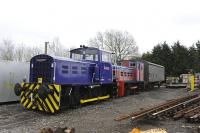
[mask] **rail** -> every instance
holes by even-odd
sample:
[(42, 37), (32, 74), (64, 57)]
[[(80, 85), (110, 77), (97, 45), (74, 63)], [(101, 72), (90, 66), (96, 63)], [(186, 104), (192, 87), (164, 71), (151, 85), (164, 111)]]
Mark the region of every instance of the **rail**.
[(133, 112), (123, 115), (121, 115), (115, 118), (114, 120), (119, 121), (129, 118), (133, 119), (131, 120), (133, 121), (145, 118), (146, 117), (153, 118), (165, 116), (172, 116), (172, 118), (177, 119), (182, 118), (182, 117), (189, 121), (196, 122), (200, 122), (200, 96), (198, 95), (193, 95), (191, 96), (187, 96), (175, 99), (170, 100), (166, 102), (159, 104), (155, 106), (149, 107), (140, 111)]

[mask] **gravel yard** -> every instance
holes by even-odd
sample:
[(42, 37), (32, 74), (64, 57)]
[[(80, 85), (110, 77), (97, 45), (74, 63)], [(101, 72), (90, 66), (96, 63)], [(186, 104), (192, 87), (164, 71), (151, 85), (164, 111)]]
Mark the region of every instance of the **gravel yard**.
[(106, 101), (79, 107), (75, 109), (67, 109), (63, 110), (57, 114), (53, 115), (46, 114), (39, 112), (34, 111), (30, 111), (23, 109), (19, 103), (15, 104), (5, 105), (0, 105), (0, 132), (23, 133), (27, 132), (36, 133), (40, 132), (40, 129), (49, 127), (54, 129), (58, 127), (74, 127), (76, 132), (77, 133), (124, 133), (128, 133), (132, 128), (137, 127), (143, 130), (151, 128), (162, 128), (166, 129), (170, 133), (193, 133), (191, 128), (185, 127), (183, 126), (198, 126), (200, 125), (191, 124), (187, 123), (183, 120), (174, 121), (170, 119), (156, 120), (143, 120), (136, 122), (131, 122), (130, 119), (125, 120), (118, 122), (113, 120), (116, 116), (127, 113), (137, 111), (141, 108), (158, 104), (167, 100), (186, 95), (189, 93), (184, 89), (180, 89), (156, 88), (150, 91), (142, 92), (137, 95), (132, 95), (127, 97), (112, 99)]

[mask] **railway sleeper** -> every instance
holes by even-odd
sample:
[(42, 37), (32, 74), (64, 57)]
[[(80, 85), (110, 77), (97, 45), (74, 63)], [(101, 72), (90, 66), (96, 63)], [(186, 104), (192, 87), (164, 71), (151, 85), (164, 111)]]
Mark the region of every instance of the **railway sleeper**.
[(180, 103), (173, 105), (175, 106), (171, 106), (169, 107), (164, 109), (152, 114), (152, 115), (156, 115), (161, 114), (172, 111), (178, 109), (176, 110), (180, 110), (190, 105), (190, 104), (194, 104), (195, 102), (199, 102), (198, 101), (200, 98), (200, 97), (197, 97), (190, 99), (186, 101), (184, 101)]
[(196, 107), (200, 106), (200, 102), (196, 103), (198, 104), (193, 104), (179, 111), (174, 114), (173, 118), (176, 120), (182, 117), (186, 114), (187, 114), (188, 110), (189, 112), (190, 110), (195, 108)]
[(175, 99), (169, 100), (167, 102), (159, 104), (155, 106), (149, 107), (145, 109), (141, 110), (143, 111), (132, 112), (128, 114), (122, 115), (114, 119), (117, 121), (123, 120), (127, 118), (131, 117), (132, 120), (135, 120), (146, 117), (147, 116), (151, 115), (158, 112), (159, 111), (161, 111), (167, 108), (171, 108), (169, 107), (174, 106), (179, 103), (182, 102), (189, 101), (187, 100), (193, 99), (199, 96), (197, 95), (191, 95), (193, 96), (188, 96)]

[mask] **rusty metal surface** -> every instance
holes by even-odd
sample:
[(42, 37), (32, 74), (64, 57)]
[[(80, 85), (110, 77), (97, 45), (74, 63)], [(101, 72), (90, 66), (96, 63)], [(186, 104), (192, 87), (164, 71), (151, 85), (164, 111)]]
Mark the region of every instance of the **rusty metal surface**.
[(114, 119), (117, 121), (123, 120), (131, 117), (132, 118), (131, 120), (133, 121), (141, 119), (148, 117), (148, 118), (165, 117), (171, 117), (175, 119), (184, 118), (188, 121), (193, 122), (200, 122), (200, 96), (196, 95), (192, 95), (192, 96), (181, 97), (181, 98), (171, 100), (161, 104), (156, 105), (156, 106), (144, 109), (142, 111), (134, 112), (133, 112), (129, 114), (120, 116)]
[(136, 119), (140, 117), (145, 117), (143, 116), (150, 114), (148, 113), (153, 113), (159, 110), (161, 110), (165, 108), (169, 107), (176, 104), (176, 103), (191, 99), (196, 97), (199, 95), (191, 95), (193, 96), (188, 96), (175, 99), (170, 100), (164, 103), (159, 104), (155, 106), (144, 109), (141, 111), (133, 112), (128, 114), (122, 115), (118, 117), (117, 117), (113, 120), (120, 121), (131, 117), (135, 117), (133, 118)]

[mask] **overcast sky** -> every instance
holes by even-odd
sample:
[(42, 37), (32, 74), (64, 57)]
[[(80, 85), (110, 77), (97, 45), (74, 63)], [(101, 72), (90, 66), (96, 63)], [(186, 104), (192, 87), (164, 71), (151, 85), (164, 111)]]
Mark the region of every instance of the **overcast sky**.
[(23, 42), (28, 45), (42, 45), (43, 47), (45, 41), (50, 41), (55, 37), (59, 37), (61, 42), (66, 47), (75, 47), (86, 43), (88, 39), (95, 36), (98, 31), (103, 32), (110, 29), (115, 29), (125, 31), (125, 30), (132, 34), (135, 39), (141, 53), (151, 50), (154, 46), (160, 42), (166, 41), (171, 44), (179, 39), (184, 46), (190, 46), (199, 39), (200, 41), (200, 1), (188, 0), (113, 0), (41, 0), (0, 0), (0, 41), (4, 38), (11, 38), (14, 42), (19, 43)]

